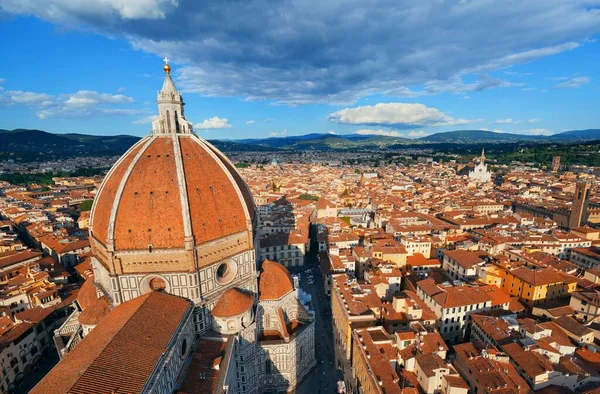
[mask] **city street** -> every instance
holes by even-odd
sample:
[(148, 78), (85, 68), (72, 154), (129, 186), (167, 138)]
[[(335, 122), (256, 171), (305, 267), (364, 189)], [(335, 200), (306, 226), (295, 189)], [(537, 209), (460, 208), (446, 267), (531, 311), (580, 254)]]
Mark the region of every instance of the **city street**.
[[(305, 264), (301, 271), (301, 288), (311, 294), (313, 305), (315, 312), (315, 338), (316, 356), (317, 364), (313, 371), (297, 388), (296, 393), (303, 394), (334, 393), (337, 392), (337, 381), (342, 378), (342, 373), (336, 367), (334, 352), (334, 338), (330, 305), (329, 298), (325, 295), (316, 252), (317, 248), (315, 237), (311, 237), (311, 252), (306, 255)], [(307, 277), (308, 273), (303, 272), (312, 267), (314, 281), (314, 285), (308, 285)]]

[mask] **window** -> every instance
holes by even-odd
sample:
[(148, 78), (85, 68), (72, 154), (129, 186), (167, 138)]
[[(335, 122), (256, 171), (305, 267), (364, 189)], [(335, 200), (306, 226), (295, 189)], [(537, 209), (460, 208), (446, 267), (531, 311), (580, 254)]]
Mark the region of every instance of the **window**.
[(234, 260), (228, 260), (227, 262), (221, 263), (217, 269), (216, 274), (216, 280), (218, 284), (222, 285), (226, 285), (233, 281), (237, 273), (237, 265)]
[(187, 338), (184, 338), (182, 342), (181, 349), (181, 356), (184, 357), (187, 351)]
[(268, 376), (269, 375), (272, 373), (272, 364), (270, 359), (267, 359), (265, 362), (265, 372)]
[(159, 277), (154, 278), (149, 281), (149, 286), (152, 291), (164, 291), (166, 288), (166, 283), (164, 279)]

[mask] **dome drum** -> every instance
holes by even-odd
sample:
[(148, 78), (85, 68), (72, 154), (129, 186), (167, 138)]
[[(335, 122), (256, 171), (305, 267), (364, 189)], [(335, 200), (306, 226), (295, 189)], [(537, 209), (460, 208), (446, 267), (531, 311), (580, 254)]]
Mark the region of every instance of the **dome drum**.
[[(210, 145), (192, 134), (148, 136), (133, 147), (113, 167), (100, 188), (92, 213), (90, 225), (93, 251), (110, 272), (125, 273), (163, 271), (189, 271), (218, 262), (230, 256), (253, 248), (253, 226), (254, 204), (247, 187), (224, 156), (218, 156)], [(171, 264), (158, 256), (164, 252), (178, 257)]]

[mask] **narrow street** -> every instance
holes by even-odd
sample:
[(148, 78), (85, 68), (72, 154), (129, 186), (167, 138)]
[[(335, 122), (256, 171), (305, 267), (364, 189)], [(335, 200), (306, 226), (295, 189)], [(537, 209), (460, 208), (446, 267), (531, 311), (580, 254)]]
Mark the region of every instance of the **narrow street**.
[[(315, 316), (315, 337), (316, 357), (317, 363), (315, 368), (311, 374), (298, 386), (296, 393), (302, 394), (337, 393), (337, 381), (342, 378), (342, 374), (340, 370), (336, 368), (336, 364), (334, 355), (335, 347), (330, 302), (324, 291), (323, 282), (320, 271), (320, 267), (317, 258), (317, 251), (318, 247), (316, 241), (315, 231), (311, 228), (311, 245), (310, 250), (305, 259), (305, 264), (301, 271), (301, 281), (300, 285), (302, 289), (311, 294)], [(308, 285), (308, 275), (311, 273), (306, 271), (311, 268), (314, 279), (314, 285)]]

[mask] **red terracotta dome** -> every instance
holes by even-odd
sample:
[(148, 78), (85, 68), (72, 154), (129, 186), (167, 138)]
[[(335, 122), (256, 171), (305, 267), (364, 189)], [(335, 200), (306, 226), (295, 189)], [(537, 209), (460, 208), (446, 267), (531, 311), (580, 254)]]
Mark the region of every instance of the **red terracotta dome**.
[(110, 303), (105, 296), (99, 297), (97, 296), (96, 287), (94, 283), (94, 277), (93, 275), (87, 279), (82, 286), (78, 294), (77, 301), (82, 310), (78, 317), (78, 321), (82, 324), (89, 325), (95, 325), (110, 312)]
[(92, 276), (86, 280), (81, 287), (77, 296), (77, 301), (82, 310), (84, 310), (94, 303), (98, 297), (97, 296), (96, 288), (94, 282), (93, 276)]
[(288, 270), (282, 264), (268, 260), (264, 260), (261, 264), (261, 271), (259, 279), (259, 300), (277, 300), (294, 290), (293, 280)]
[(90, 229), (92, 237), (103, 245), (114, 245), (114, 250), (135, 250), (183, 248), (187, 241), (197, 245), (247, 230), (254, 214), (254, 205), (251, 194), (246, 184), (226, 157), (212, 145), (193, 134), (152, 134), (139, 141), (114, 165), (101, 186), (92, 211)]
[(104, 295), (95, 301), (79, 314), (78, 319), (79, 323), (85, 325), (97, 325), (103, 318), (109, 314), (110, 310), (110, 302)]
[(248, 311), (254, 305), (254, 298), (252, 294), (247, 292), (242, 291), (236, 288), (231, 288), (222, 294), (212, 310), (212, 315), (219, 318), (225, 318), (237, 316)]

